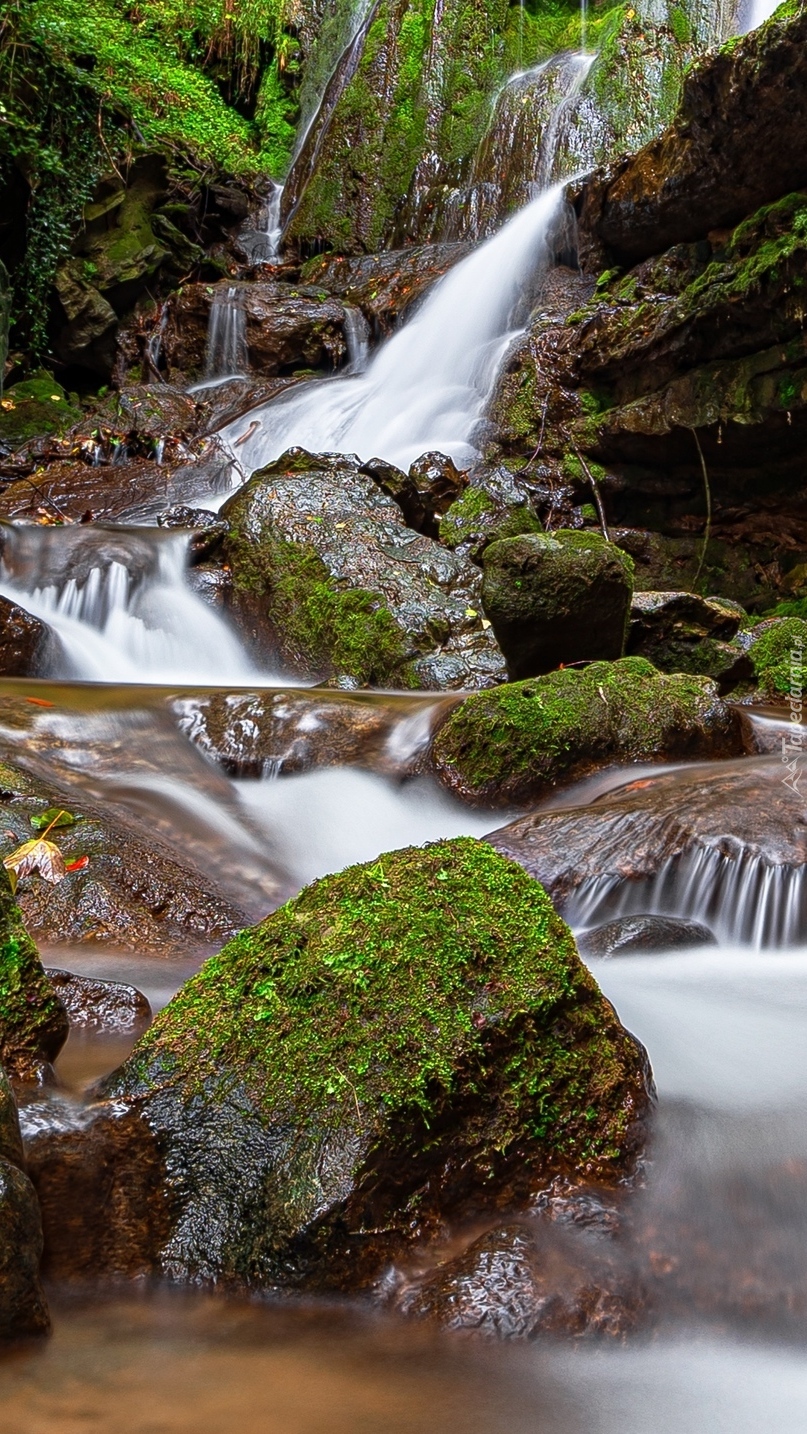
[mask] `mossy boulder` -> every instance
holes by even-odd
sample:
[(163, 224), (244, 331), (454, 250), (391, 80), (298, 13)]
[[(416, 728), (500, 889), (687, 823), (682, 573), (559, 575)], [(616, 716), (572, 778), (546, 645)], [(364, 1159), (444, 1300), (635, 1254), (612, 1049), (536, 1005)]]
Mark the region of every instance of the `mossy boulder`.
[(480, 687), (504, 678), (504, 661), (491, 633), (482, 620), (478, 570), (431, 539), (406, 527), (399, 507), (351, 457), (314, 455), (295, 447), (255, 475), (221, 510), (231, 527), (223, 549), (233, 575), (233, 611), (243, 634), (272, 659), (299, 674), (348, 686), (377, 685), (409, 688)]
[(11, 386), (0, 400), (0, 443), (16, 446), (34, 438), (60, 434), (80, 420), (81, 412), (54, 377), (43, 369)]
[(516, 679), (534, 676), (564, 664), (586, 660), (619, 658), (624, 651), (633, 584), (633, 563), (629, 556), (596, 532), (561, 530), (552, 534), (532, 533), (494, 543), (484, 552), (483, 606), (507, 661), (509, 675)]
[(463, 800), (489, 805), (520, 803), (547, 795), (557, 784), (573, 781), (601, 765), (617, 762), (644, 762), (740, 754), (742, 749), (736, 715), (719, 699), (715, 683), (703, 677), (660, 674), (645, 658), (629, 657), (613, 663), (594, 663), (580, 671), (566, 669), (468, 697), (452, 711), (437, 733), (432, 748), (432, 766), (443, 783)]
[(257, 927), (242, 932), (181, 989), (104, 1089), (119, 1111), (125, 1105), (149, 1126), (166, 1160), (173, 1212), (171, 1235), (154, 1256), (156, 1267), (175, 1276), (307, 1288), (356, 1288), (366, 1285), (406, 1246), (431, 1234), (443, 1219), (528, 1200), (556, 1173), (618, 1181), (633, 1169), (650, 1096), (644, 1050), (622, 1027), (577, 955), (573, 939), (540, 886), (484, 843), (464, 838), (396, 852), (315, 883)]
[(5, 868), (0, 866), (0, 1060), (11, 1075), (22, 1080), (37, 1079), (46, 1064), (55, 1058), (67, 1037), (68, 1020), (65, 1010), (43, 969), (36, 946), (26, 931), (19, 908), (16, 904)]
[(775, 700), (789, 699), (801, 706), (807, 673), (807, 621), (797, 617), (785, 617), (768, 621), (760, 625), (759, 635), (753, 638), (749, 647), (749, 654), (761, 693)]
[(478, 563), (486, 549), (494, 542), (541, 531), (541, 526), (531, 506), (528, 493), (518, 485), (506, 468), (484, 470), (472, 474), (468, 486), (445, 512), (439, 527), (440, 541), (453, 550), (463, 553)]
[(5, 1070), (0, 1065), (0, 1340), (17, 1338), (46, 1332), (49, 1327), (48, 1311), (39, 1279), (39, 1265), (43, 1243), (41, 1220), (36, 1193), (24, 1169), (24, 1156), (16, 1102)]

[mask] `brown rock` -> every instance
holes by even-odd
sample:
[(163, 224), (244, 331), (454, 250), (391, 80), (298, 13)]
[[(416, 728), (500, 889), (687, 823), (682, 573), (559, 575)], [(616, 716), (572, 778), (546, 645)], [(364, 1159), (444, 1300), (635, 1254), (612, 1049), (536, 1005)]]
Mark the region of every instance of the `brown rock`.
[(151, 1007), (146, 997), (134, 987), (124, 983), (95, 979), (64, 970), (47, 968), (46, 973), (54, 989), (66, 1010), (71, 1027), (108, 1032), (127, 1032), (138, 1033), (147, 1027), (152, 1017)]
[(234, 285), (225, 280), (216, 285), (192, 284), (185, 286), (171, 303), (164, 345), (170, 369), (193, 375), (203, 375), (206, 358), (209, 316), (212, 304), (231, 289), (236, 289), (235, 302), (244, 311), (246, 352), (250, 371), (265, 376), (271, 376), (298, 368), (335, 367), (344, 355), (344, 310), (341, 303), (308, 286), (296, 289), (266, 281)]
[(803, 141), (807, 120), (807, 14), (800, 10), (794, 15), (768, 24), (705, 59), (686, 76), (677, 120), (660, 138), (584, 183), (577, 202), (581, 260), (593, 272), (614, 262), (628, 266), (679, 243), (735, 223), (757, 207), (807, 183), (807, 161)]
[(7, 676), (41, 676), (51, 648), (51, 636), (46, 625), (37, 618), (6, 598), (0, 596), (0, 674)]
[(408, 309), (449, 269), (468, 255), (472, 246), (464, 243), (424, 245), (377, 254), (348, 257), (325, 255), (311, 260), (303, 270), (306, 282), (322, 288), (352, 306), (359, 308), (380, 336), (389, 336)]

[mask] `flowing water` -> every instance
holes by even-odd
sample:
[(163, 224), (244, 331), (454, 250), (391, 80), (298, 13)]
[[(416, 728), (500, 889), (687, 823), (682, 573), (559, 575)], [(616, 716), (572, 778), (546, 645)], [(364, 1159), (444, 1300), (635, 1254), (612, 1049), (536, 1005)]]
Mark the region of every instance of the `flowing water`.
[(530, 315), (529, 299), (552, 261), (551, 235), (562, 203), (560, 185), (539, 196), (492, 238), (440, 281), (413, 319), (379, 350), (364, 375), (299, 385), (285, 398), (254, 410), (223, 433), (248, 473), (277, 457), (294, 443), (316, 452), (356, 452), (366, 460), (376, 455), (405, 468), (426, 450), (439, 450), (465, 465), (474, 454), (486, 404), (504, 355)]
[[(626, 1270), (645, 1284), (651, 1314), (638, 1335), (612, 1347), (545, 1342), (525, 1347), (451, 1338), (354, 1303), (244, 1300), (158, 1288), (50, 1291), (56, 1332), (49, 1343), (10, 1351), (0, 1362), (2, 1434), (225, 1434), (436, 1434), (457, 1429), (478, 1434), (801, 1434), (807, 1402), (807, 1045), (807, 976), (801, 867), (748, 865), (739, 830), (726, 830), (736, 849), (702, 850), (643, 884), (609, 878), (579, 891), (565, 912), (577, 927), (637, 909), (702, 917), (720, 938), (715, 948), (591, 962), (596, 977), (626, 1024), (648, 1046), (660, 1095), (645, 1183), (613, 1251)], [(399, 846), (464, 833), (481, 837), (516, 814), (468, 810), (452, 800), (416, 767), (442, 700), (434, 695), (322, 693), (256, 668), (224, 620), (186, 584), (187, 536), (155, 527), (15, 527), (6, 533), (0, 591), (45, 621), (53, 633), (48, 679), (0, 681), (0, 759), (15, 764), (77, 810), (107, 819), (121, 839), (149, 843), (239, 903), (245, 920), (256, 920), (308, 880)], [(367, 363), (366, 335), (356, 321), (344, 378), (301, 386), (226, 431), (240, 461), (246, 473), (295, 443), (406, 464), (429, 448), (466, 461), (483, 441), (485, 404), (508, 346), (521, 330), (553, 252), (561, 186), (539, 195), (435, 288), (414, 318)], [(52, 932), (46, 963), (139, 986), (157, 1010), (208, 954), (210, 942), (165, 939), (153, 952), (104, 939), (63, 942)], [(23, 1110), (23, 1122), (47, 1119), (48, 1100), (81, 1101), (87, 1085), (126, 1056), (130, 1039), (72, 1036), (59, 1062), (60, 1090)], [(366, 704), (381, 716), (380, 733), (352, 766), (328, 766), (323, 752), (333, 703)], [(211, 308), (208, 381), (245, 369), (242, 310), (236, 286)], [(594, 817), (620, 786), (642, 783), (644, 768), (602, 774), (546, 805)], [(216, 766), (206, 737), (204, 702), (223, 691), (237, 729), (228, 766)], [(277, 737), (254, 759), (254, 707), (275, 693)], [(515, 77), (498, 103), (531, 93), (534, 75)], [(300, 155), (327, 109), (326, 83)], [(567, 87), (544, 127), (562, 127)], [(565, 72), (573, 88), (585, 66), (579, 55)]]

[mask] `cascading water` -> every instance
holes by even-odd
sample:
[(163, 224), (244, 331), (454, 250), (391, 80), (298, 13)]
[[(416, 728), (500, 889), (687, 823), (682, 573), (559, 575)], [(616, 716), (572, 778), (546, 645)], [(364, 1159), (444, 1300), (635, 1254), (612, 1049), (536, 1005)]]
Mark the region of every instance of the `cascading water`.
[(229, 379), (243, 377), (247, 374), (249, 366), (246, 336), (246, 316), (243, 305), (243, 299), (237, 285), (229, 285), (225, 294), (218, 289), (214, 294), (209, 313), (204, 382), (191, 387), (192, 392), (224, 382)]
[(751, 31), (766, 22), (775, 12), (779, 7), (781, 0), (752, 0), (747, 10), (747, 16), (744, 28)]
[(211, 607), (191, 592), (185, 582), (187, 534), (155, 529), (96, 528), (89, 525), (64, 528), (21, 525), (8, 527), (0, 574), (0, 593), (47, 623), (57, 640), (50, 676), (99, 681), (142, 682), (241, 682), (255, 677), (254, 669), (233, 633)]
[(357, 452), (366, 459), (376, 455), (405, 467), (426, 450), (436, 449), (465, 464), (475, 454), (480, 422), (502, 360), (529, 314), (529, 298), (551, 262), (550, 236), (561, 202), (561, 186), (556, 186), (528, 205), (495, 236), (442, 279), (413, 319), (380, 350), (363, 376), (300, 385), (288, 398), (260, 407), (222, 432), (245, 471), (252, 471), (296, 443), (315, 452)]
[(268, 201), (264, 229), (267, 239), (267, 245), (268, 257), (272, 259), (278, 256), (282, 234), (280, 216), (284, 185), (273, 181)]
[(344, 329), (348, 361), (345, 372), (353, 375), (362, 373), (366, 370), (369, 359), (369, 350), (370, 328), (361, 310), (356, 308), (346, 307)]

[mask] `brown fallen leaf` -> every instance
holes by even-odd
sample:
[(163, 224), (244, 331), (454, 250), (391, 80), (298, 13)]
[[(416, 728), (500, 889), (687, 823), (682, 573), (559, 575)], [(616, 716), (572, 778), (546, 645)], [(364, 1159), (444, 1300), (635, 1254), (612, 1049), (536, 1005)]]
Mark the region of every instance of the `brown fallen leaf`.
[(14, 891), (19, 879), (37, 871), (43, 879), (51, 884), (57, 884), (64, 879), (66, 872), (64, 858), (58, 846), (54, 843), (41, 838), (37, 838), (24, 843), (3, 860), (4, 866), (8, 872)]

